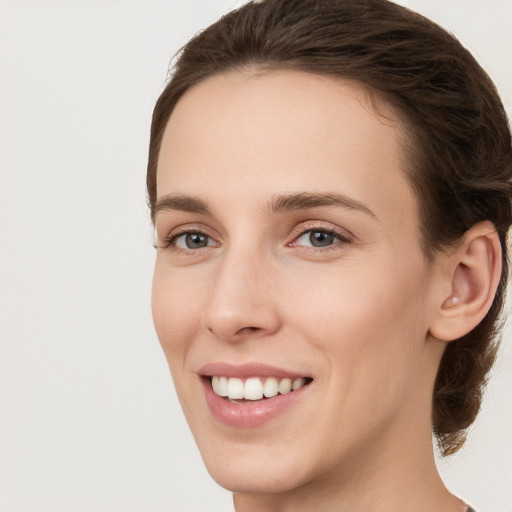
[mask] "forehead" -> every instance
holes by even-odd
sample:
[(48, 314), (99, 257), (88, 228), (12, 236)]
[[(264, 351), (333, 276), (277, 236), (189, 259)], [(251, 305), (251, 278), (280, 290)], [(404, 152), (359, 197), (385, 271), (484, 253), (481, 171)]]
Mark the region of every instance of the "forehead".
[(372, 203), (377, 210), (389, 210), (397, 216), (400, 209), (415, 213), (414, 199), (403, 169), (405, 160), (401, 142), (402, 134), (401, 127), (391, 108), (379, 103), (379, 109), (387, 115), (379, 115), (372, 106), (368, 90), (356, 82), (289, 70), (258, 73), (231, 73), (212, 77), (191, 88), (176, 105), (164, 133), (157, 171), (157, 196), (173, 193), (189, 193), (193, 190), (210, 190), (218, 198), (234, 194), (241, 182), (255, 196), (273, 193), (303, 191), (328, 192), (337, 191)]

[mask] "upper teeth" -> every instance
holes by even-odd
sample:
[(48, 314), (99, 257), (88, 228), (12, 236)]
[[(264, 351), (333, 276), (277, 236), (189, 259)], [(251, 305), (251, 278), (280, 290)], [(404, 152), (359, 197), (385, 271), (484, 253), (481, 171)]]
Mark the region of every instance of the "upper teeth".
[(239, 378), (229, 378), (222, 376), (213, 376), (211, 379), (212, 387), (215, 393), (222, 397), (227, 397), (232, 400), (242, 399), (251, 400), (261, 400), (264, 396), (268, 398), (276, 396), (278, 393), (282, 394), (286, 394), (293, 390), (294, 391), (302, 387), (305, 383), (305, 378), (301, 377), (293, 380), (289, 378), (278, 379), (273, 377), (266, 378), (254, 377), (249, 378), (244, 381)]

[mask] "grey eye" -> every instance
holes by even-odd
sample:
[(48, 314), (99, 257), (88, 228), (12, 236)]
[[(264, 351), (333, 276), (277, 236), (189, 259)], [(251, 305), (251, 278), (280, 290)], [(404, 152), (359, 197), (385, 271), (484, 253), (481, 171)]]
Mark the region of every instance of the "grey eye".
[(341, 241), (340, 240), (342, 239), (338, 236), (328, 231), (318, 230), (308, 230), (301, 235), (296, 241), (296, 245), (303, 246), (317, 247), (318, 248), (327, 247)]
[(200, 233), (184, 233), (184, 234), (176, 238), (175, 243), (178, 248), (185, 249), (198, 249), (213, 245), (210, 239), (207, 235)]
[(193, 249), (205, 247), (208, 245), (208, 238), (204, 235), (196, 233), (192, 233), (185, 235), (185, 243), (188, 248)]
[(331, 245), (337, 241), (334, 235), (330, 233), (322, 231), (311, 231), (309, 235), (309, 240), (312, 246), (317, 247), (325, 247)]

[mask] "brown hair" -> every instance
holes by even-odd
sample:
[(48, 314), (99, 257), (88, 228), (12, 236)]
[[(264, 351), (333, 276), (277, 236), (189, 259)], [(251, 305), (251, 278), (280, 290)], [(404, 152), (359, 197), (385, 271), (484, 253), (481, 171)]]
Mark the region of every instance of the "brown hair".
[(464, 442), (466, 431), (478, 413), (488, 373), (495, 359), (508, 270), (506, 237), (512, 221), (511, 201), (512, 161), (511, 139), (506, 114), (493, 83), (471, 55), (452, 35), (420, 15), (386, 0), (265, 0), (259, 3), (251, 2), (228, 14), (192, 39), (179, 54), (170, 81), (157, 102), (153, 115), (147, 176), (147, 187), (152, 216), (156, 200), (156, 169), (162, 137), (173, 108), (188, 88), (212, 75), (242, 69), (290, 69), (357, 80), (387, 98), (399, 113), (408, 139), (406, 150), (408, 166), (407, 173), (419, 205), (423, 249), (428, 259), (441, 248), (455, 244), (470, 227), (483, 220), (491, 220), (498, 232), (504, 257), (503, 271), (494, 301), (484, 320), (470, 333), (448, 344), (440, 365), (433, 395), (433, 429), (442, 453), (446, 455), (456, 452)]

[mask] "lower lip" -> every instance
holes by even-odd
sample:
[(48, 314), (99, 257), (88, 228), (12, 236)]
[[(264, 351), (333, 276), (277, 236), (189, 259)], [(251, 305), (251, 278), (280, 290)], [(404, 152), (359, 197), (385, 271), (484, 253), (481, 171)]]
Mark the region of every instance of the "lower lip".
[(214, 417), (221, 422), (232, 427), (245, 428), (258, 427), (273, 419), (288, 409), (298, 401), (304, 394), (311, 384), (306, 385), (299, 389), (286, 394), (256, 401), (250, 401), (242, 403), (232, 403), (227, 399), (221, 397), (214, 393), (209, 380), (202, 378), (205, 391), (206, 401)]

